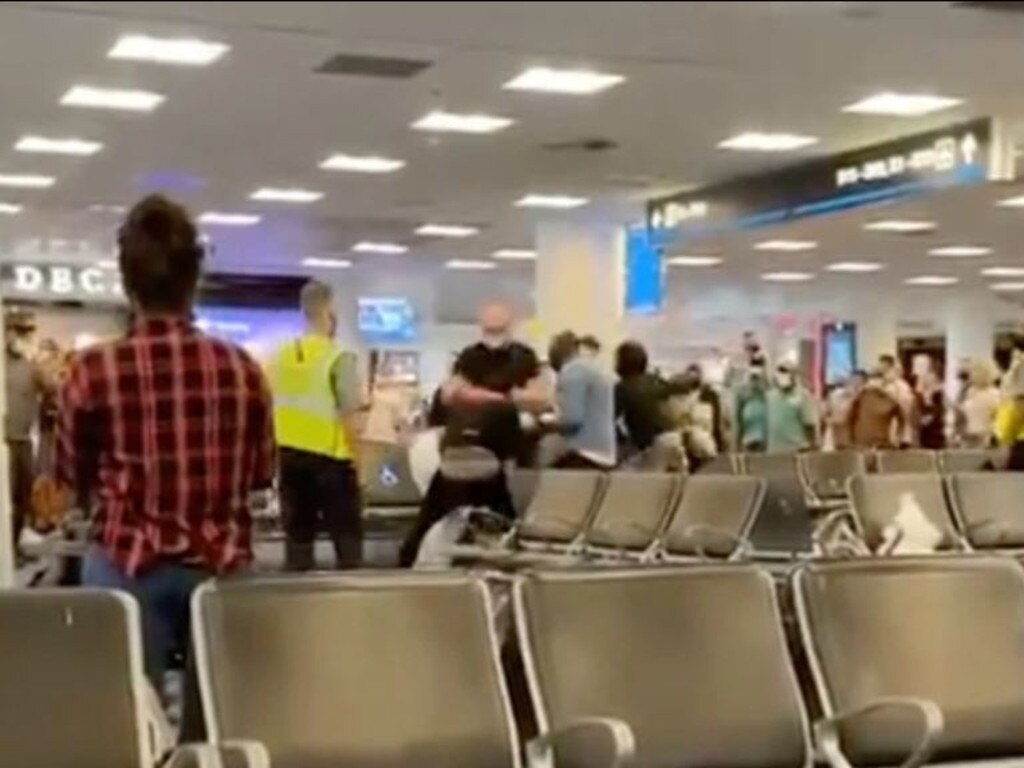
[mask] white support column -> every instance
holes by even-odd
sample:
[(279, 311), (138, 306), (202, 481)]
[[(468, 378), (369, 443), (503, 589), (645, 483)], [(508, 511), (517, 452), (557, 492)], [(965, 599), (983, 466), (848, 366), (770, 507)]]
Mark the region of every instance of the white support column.
[(607, 224), (560, 222), (546, 222), (539, 225), (537, 231), (536, 302), (540, 349), (544, 349), (551, 336), (564, 330), (593, 335), (600, 340), (606, 357), (622, 338), (625, 234), (623, 228)]

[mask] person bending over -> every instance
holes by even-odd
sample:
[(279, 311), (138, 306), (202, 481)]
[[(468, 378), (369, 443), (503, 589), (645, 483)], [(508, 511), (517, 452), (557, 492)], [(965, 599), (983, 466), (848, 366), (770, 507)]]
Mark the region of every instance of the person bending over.
[(555, 427), (564, 440), (565, 451), (552, 465), (557, 468), (612, 469), (616, 464), (616, 450), (614, 400), (614, 384), (610, 376), (605, 374), (594, 357), (584, 353), (581, 340), (571, 331), (565, 331), (552, 339), (549, 349), (549, 362), (558, 375), (557, 384), (557, 421)]

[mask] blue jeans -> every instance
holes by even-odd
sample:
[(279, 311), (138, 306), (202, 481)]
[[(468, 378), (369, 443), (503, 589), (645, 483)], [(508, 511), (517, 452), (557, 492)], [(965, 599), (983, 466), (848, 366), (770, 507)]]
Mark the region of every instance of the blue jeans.
[(164, 674), (175, 651), (185, 652), (189, 646), (190, 612), (190, 597), (196, 587), (209, 577), (205, 572), (170, 562), (162, 562), (134, 578), (128, 576), (115, 564), (101, 547), (93, 544), (87, 551), (83, 565), (82, 582), (84, 586), (122, 590), (132, 595), (139, 602), (143, 628), (144, 650), (146, 674), (157, 690), (161, 691)]

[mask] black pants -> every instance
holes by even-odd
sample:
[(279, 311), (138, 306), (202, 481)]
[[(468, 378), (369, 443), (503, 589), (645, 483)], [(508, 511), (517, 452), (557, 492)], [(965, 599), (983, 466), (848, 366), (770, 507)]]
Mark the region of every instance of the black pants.
[(7, 444), (9, 463), (9, 477), (11, 502), (13, 543), (16, 551), (22, 530), (31, 513), (31, 503), (34, 478), (34, 461), (32, 443), (28, 440), (9, 440)]
[(360, 490), (356, 471), (351, 461), (344, 461), (317, 454), (286, 448), (280, 451), (280, 494), (286, 539), (286, 567), (290, 570), (312, 570), (315, 566), (315, 539), (321, 523), (334, 545), (338, 569), (361, 567), (362, 559), (362, 515)]
[(465, 506), (484, 507), (511, 519), (516, 516), (505, 473), (501, 472), (496, 477), (481, 481), (458, 481), (443, 477), (440, 472), (436, 472), (424, 497), (415, 526), (404, 541), (400, 551), (400, 566), (409, 567), (414, 564), (422, 540), (433, 525), (457, 508)]

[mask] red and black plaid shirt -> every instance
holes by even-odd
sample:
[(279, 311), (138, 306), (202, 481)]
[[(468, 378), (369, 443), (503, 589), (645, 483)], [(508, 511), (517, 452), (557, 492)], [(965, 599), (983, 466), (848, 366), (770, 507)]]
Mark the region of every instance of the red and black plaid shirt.
[(271, 395), (260, 367), (242, 349), (202, 334), (184, 318), (153, 318), (138, 324), (125, 339), (87, 349), (75, 358), (61, 396), (57, 443), (57, 478), (79, 492), (86, 488), (99, 502), (95, 523), (96, 539), (115, 562), (131, 577), (160, 560), (182, 561), (216, 574), (229, 572), (252, 560), (250, 493), (269, 486), (273, 478), (275, 457)]

